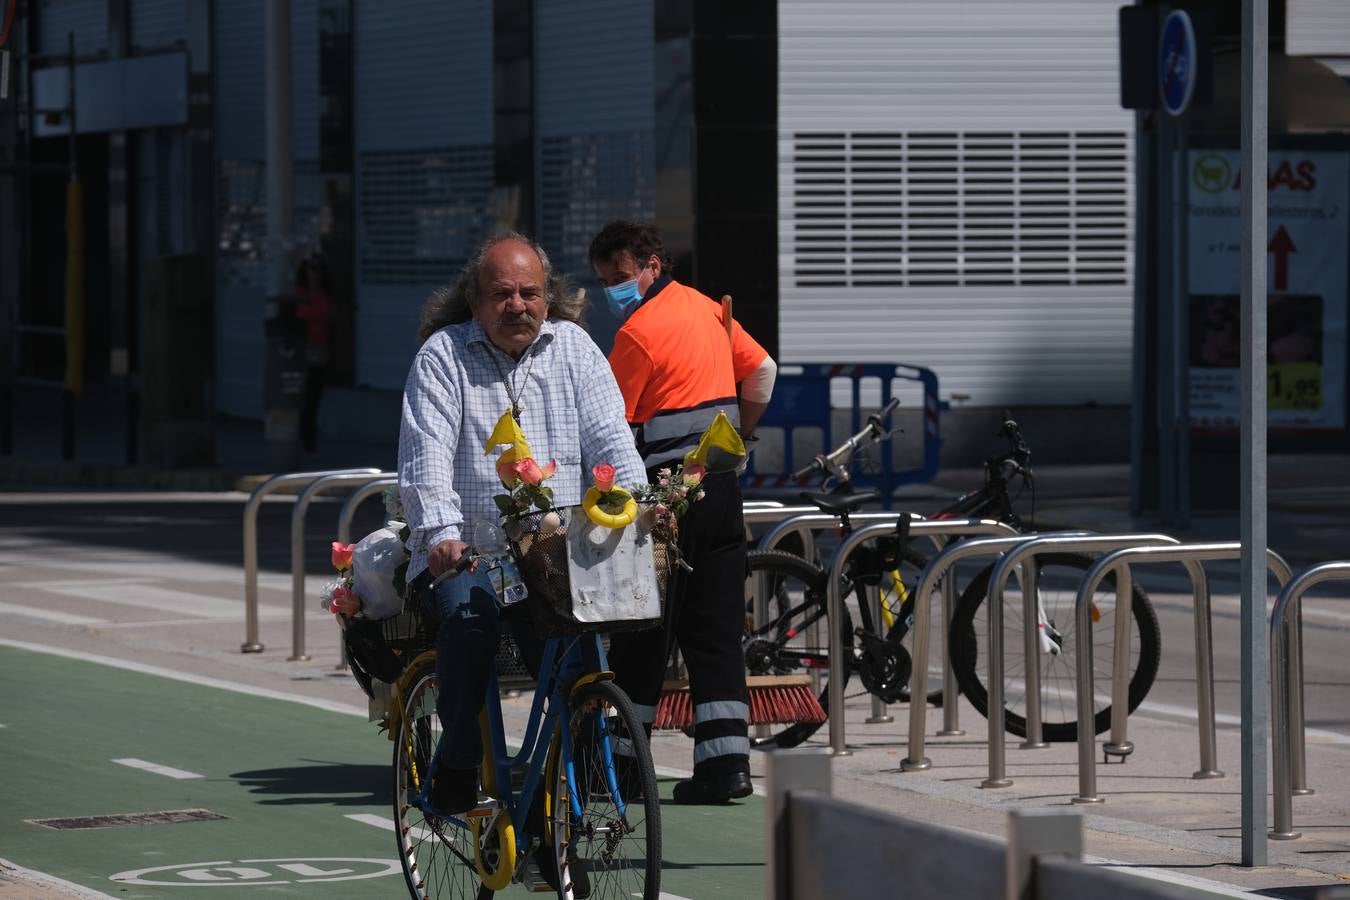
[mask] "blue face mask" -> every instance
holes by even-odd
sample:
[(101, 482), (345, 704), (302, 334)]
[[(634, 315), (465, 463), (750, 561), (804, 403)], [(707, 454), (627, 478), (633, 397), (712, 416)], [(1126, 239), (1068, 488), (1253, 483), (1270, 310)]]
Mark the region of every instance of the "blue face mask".
[(609, 308), (614, 315), (622, 320), (626, 318), (640, 302), (642, 298), (637, 279), (633, 279), (615, 286), (604, 288), (605, 293)]

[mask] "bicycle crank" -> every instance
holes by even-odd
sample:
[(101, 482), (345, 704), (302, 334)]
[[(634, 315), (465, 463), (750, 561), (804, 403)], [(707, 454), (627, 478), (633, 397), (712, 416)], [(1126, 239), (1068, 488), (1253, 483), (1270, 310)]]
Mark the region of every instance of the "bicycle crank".
[(858, 661), (860, 679), (867, 690), (887, 703), (894, 703), (901, 699), (907, 688), (912, 670), (912, 662), (908, 650), (901, 645), (887, 641), (858, 628), (854, 633), (862, 642), (861, 656)]

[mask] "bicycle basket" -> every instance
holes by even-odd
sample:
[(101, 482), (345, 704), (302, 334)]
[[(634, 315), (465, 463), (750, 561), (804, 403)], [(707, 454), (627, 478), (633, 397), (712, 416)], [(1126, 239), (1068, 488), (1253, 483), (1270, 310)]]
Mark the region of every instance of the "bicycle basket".
[(526, 601), (537, 630), (545, 636), (605, 631), (635, 630), (660, 624), (668, 574), (676, 557), (675, 534), (654, 533), (638, 521), (618, 530), (591, 524), (580, 507), (528, 514), (519, 521), (519, 537), (510, 542), (529, 593)]

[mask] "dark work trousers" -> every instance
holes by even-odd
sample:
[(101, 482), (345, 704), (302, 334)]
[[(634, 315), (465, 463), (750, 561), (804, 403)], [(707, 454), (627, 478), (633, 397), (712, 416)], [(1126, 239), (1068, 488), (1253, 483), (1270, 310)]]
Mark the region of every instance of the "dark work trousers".
[[(501, 617), (494, 586), (484, 566), (480, 562), (478, 572), (467, 572), (440, 582), (427, 597), (423, 611), (435, 628), (436, 639), (437, 711), (444, 731), (435, 753), (441, 765), (456, 769), (470, 769), (478, 766), (484, 756), (478, 716), (483, 710), (490, 671), (494, 663), (500, 635)], [(543, 644), (534, 633), (527, 615), (508, 616), (508, 622), (530, 674), (537, 678)]]
[(638, 715), (649, 725), (654, 720), (672, 644), (678, 644), (688, 671), (695, 716), (694, 777), (714, 778), (739, 770), (749, 773), (748, 693), (741, 645), (745, 621), (746, 546), (740, 486), (734, 473), (706, 476), (703, 499), (691, 504), (680, 523), (680, 549), (693, 571), (673, 573), (667, 597), (666, 627), (614, 635), (608, 657), (617, 680), (637, 706)]

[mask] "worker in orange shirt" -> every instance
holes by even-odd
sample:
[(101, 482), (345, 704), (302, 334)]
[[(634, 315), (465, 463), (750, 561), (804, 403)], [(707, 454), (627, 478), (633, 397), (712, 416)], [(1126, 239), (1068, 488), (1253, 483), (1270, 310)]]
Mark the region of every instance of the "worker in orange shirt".
[[(733, 321), (728, 331), (720, 303), (670, 277), (670, 261), (656, 227), (646, 224), (619, 220), (605, 226), (590, 244), (589, 257), (611, 309), (622, 322), (609, 361), (624, 398), (627, 417), (653, 484), (658, 469), (678, 463), (693, 449), (720, 410), (747, 439), (769, 403), (777, 367), (762, 346)], [(687, 667), (694, 709), (694, 776), (675, 785), (676, 803), (721, 803), (750, 794), (747, 686), (742, 651), (746, 551), (741, 492), (735, 471), (706, 475), (703, 498), (689, 507), (680, 524), (680, 550), (693, 571), (671, 579), (669, 628), (614, 635), (609, 659), (618, 679), (648, 726), (655, 719), (671, 642), (677, 642)]]

